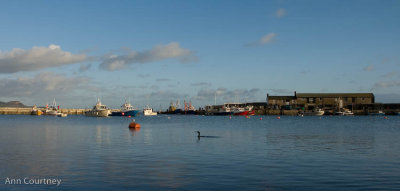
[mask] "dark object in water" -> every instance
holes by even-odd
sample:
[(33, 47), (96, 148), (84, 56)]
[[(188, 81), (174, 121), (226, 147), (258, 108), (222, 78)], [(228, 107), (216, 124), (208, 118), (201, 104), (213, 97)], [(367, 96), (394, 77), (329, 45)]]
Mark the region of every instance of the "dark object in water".
[(200, 131), (194, 131), (197, 132), (198, 135), (196, 136), (200, 139), (201, 138), (219, 138), (219, 136), (201, 136)]

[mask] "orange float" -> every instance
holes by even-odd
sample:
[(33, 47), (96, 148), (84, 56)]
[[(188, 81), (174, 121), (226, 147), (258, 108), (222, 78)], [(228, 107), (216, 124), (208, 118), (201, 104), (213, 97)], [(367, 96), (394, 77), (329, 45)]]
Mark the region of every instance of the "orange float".
[(135, 121), (132, 121), (129, 125), (129, 128), (133, 128), (138, 129), (142, 126), (139, 125), (141, 124), (135, 123)]

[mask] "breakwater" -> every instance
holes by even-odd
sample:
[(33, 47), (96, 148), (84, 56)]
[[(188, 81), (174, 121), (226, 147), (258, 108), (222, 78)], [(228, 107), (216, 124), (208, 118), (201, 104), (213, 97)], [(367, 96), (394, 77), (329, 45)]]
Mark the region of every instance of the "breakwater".
[[(4, 107), (0, 107), (0, 114), (7, 115), (28, 115), (32, 114), (32, 108), (20, 108)], [(61, 114), (62, 113), (65, 113), (69, 115), (83, 115), (85, 111), (87, 111), (90, 109), (60, 109)], [(38, 110), (46, 111), (45, 110), (45, 108), (38, 108)]]

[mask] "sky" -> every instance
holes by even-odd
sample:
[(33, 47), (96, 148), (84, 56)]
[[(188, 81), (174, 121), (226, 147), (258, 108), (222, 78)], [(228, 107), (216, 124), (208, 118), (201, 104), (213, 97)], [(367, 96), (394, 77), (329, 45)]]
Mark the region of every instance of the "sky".
[(293, 95), (294, 91), (305, 93), (358, 93), (371, 92), (375, 94), (376, 102), (391, 103), (400, 103), (400, 0), (352, 0), (348, 1), (314, 0), (225, 1), (220, 0), (166, 1), (99, 1), (42, 1), (3, 1), (0, 10), (1, 23), (0, 32), (0, 102), (18, 100), (27, 105), (44, 105), (56, 99), (58, 106), (66, 108), (91, 108), (99, 98), (110, 108), (119, 108), (127, 99), (138, 109), (148, 105), (154, 108), (167, 109), (171, 101), (191, 101), (196, 108), (210, 104), (229, 102), (265, 102), (267, 93), (271, 95)]

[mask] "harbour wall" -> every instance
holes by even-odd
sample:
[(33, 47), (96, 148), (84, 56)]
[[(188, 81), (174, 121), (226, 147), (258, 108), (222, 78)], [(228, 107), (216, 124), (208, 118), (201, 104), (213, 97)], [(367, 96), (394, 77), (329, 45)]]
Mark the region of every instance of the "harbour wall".
[[(7, 115), (28, 115), (32, 114), (32, 108), (16, 108), (4, 107), (0, 107), (0, 114)], [(83, 115), (85, 111), (87, 111), (90, 109), (60, 109), (61, 113), (65, 113), (69, 115)], [(45, 110), (45, 108), (38, 108), (38, 110), (46, 111)]]

